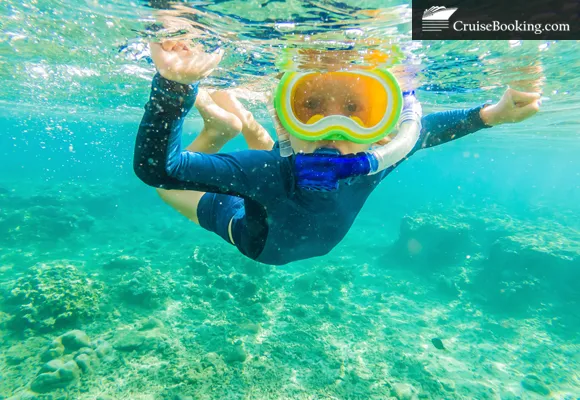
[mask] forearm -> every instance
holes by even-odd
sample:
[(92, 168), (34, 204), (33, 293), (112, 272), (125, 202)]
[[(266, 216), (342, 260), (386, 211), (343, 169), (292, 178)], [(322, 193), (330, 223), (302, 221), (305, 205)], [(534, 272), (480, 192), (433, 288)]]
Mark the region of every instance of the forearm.
[(182, 85), (164, 79), (160, 75), (156, 75), (153, 80), (150, 98), (145, 107), (145, 112), (137, 134), (134, 157), (134, 169), (137, 176), (146, 183), (152, 186), (162, 188), (184, 188), (184, 183), (179, 181), (173, 176), (181, 151), (181, 133), (184, 119), (195, 102), (197, 91), (197, 86)]
[(470, 109), (454, 110), (430, 114), (426, 116), (422, 119), (422, 125), (423, 127), (421, 135), (422, 139), (421, 144), (423, 148), (434, 146), (455, 140), (485, 128), (491, 127), (485, 123), (482, 118), (481, 111), (484, 106), (479, 106)]
[[(191, 91), (181, 85), (172, 83), (156, 76), (153, 82), (150, 100), (145, 107), (145, 112), (137, 134), (134, 158), (134, 169), (137, 176), (148, 185), (163, 189), (191, 190), (226, 194), (247, 197), (260, 197), (262, 191), (271, 186), (278, 190), (281, 185), (279, 160), (271, 152), (259, 151), (248, 151), (229, 154), (207, 154), (182, 150), (181, 141), (181, 134), (184, 118), (195, 102), (196, 87), (190, 87)], [(271, 190), (270, 197), (276, 194)]]

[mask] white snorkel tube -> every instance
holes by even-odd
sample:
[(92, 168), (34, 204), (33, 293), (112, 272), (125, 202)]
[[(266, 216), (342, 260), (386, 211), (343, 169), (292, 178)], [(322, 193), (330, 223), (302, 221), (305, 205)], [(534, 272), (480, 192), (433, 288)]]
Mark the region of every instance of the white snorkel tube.
[(269, 98), (267, 104), (267, 108), (270, 115), (274, 124), (275, 130), (277, 135), (280, 155), (283, 157), (289, 157), (293, 154), (293, 150), (291, 146), (290, 137), (289, 133), (283, 128), (279, 121), (272, 98)]
[(403, 110), (399, 119), (398, 133), (395, 138), (385, 145), (368, 151), (366, 155), (375, 160), (371, 160), (371, 171), (369, 175), (375, 174), (384, 170), (398, 163), (402, 160), (412, 151), (420, 137), (421, 129), (422, 108), (413, 91), (404, 93), (403, 97), (404, 99)]

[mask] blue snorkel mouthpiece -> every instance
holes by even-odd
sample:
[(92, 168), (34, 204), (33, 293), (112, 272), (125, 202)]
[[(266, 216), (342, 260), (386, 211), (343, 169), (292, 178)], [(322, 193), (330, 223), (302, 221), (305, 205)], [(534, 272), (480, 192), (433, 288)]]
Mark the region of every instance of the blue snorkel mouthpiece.
[(300, 153), (295, 156), (295, 166), (297, 185), (301, 188), (310, 191), (320, 191), (327, 192), (337, 190), (339, 185), (339, 180), (362, 175), (367, 175), (378, 166), (375, 158), (364, 152), (355, 154), (343, 155), (336, 149), (322, 148), (312, 153), (308, 154)]

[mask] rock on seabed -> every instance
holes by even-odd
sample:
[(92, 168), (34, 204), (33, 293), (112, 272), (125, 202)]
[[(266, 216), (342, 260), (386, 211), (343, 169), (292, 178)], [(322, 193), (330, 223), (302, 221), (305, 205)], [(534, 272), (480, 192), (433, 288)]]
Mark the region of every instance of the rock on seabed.
[(546, 396), (550, 394), (550, 389), (536, 376), (531, 374), (526, 376), (521, 383), (522, 387), (527, 390), (534, 392), (541, 395)]

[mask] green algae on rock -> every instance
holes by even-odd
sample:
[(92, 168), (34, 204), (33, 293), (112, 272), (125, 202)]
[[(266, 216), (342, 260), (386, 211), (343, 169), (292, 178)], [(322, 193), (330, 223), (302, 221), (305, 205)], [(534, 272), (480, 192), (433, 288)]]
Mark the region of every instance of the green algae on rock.
[(73, 265), (64, 263), (40, 264), (29, 268), (25, 275), (17, 279), (13, 284), (6, 301), (6, 311), (13, 315), (12, 319), (8, 322), (8, 326), (15, 330), (30, 329), (38, 331), (49, 331), (73, 324), (78, 321), (89, 320), (95, 317), (99, 311), (99, 306), (103, 296), (103, 284), (92, 279)]
[(87, 373), (91, 371), (93, 366), (94, 366), (95, 362), (94, 363), (95, 358), (91, 358), (88, 354), (83, 353), (76, 356), (74, 360), (77, 364), (83, 373)]
[(141, 333), (135, 332), (123, 332), (118, 334), (115, 338), (114, 342), (113, 347), (117, 350), (128, 352), (138, 350), (143, 347), (146, 341), (147, 337)]
[[(6, 225), (7, 234), (0, 236), (0, 243), (11, 245), (21, 243), (41, 245), (46, 245), (53, 243), (55, 239), (69, 240), (75, 238), (75, 233), (88, 232), (94, 224), (94, 219), (86, 213), (84, 209), (74, 208), (72, 209), (50, 197), (34, 196), (30, 198), (15, 197), (14, 201), (10, 204), (10, 208), (0, 209), (0, 220), (9, 221)], [(46, 204), (40, 204), (42, 200)]]
[(399, 400), (417, 400), (418, 398), (417, 391), (412, 385), (404, 383), (394, 383), (392, 386), (392, 394)]
[[(66, 387), (74, 381), (78, 379), (80, 375), (80, 368), (74, 360), (71, 360), (65, 363), (59, 360), (53, 360), (50, 365), (45, 365), (45, 367), (32, 383), (30, 387), (32, 391), (39, 393), (45, 393), (50, 392), (56, 389)], [(41, 372), (45, 370), (49, 372)]]
[[(58, 393), (52, 394), (60, 389), (70, 390), (69, 386), (80, 383), (80, 377), (92, 373), (101, 363), (101, 357), (94, 348), (102, 347), (105, 342), (100, 338), (93, 344), (85, 332), (78, 330), (72, 330), (56, 338), (46, 347), (44, 352), (36, 351), (36, 354), (41, 354), (41, 360), (45, 361), (35, 375), (29, 378), (29, 383), (20, 387), (21, 392), (12, 397), (13, 399), (36, 398), (41, 399), (64, 398), (58, 397)], [(30, 366), (34, 367), (37, 360), (33, 357), (28, 357), (27, 362)], [(38, 340), (28, 339), (26, 343), (32, 345)], [(19, 370), (23, 370), (27, 367), (23, 365)], [(54, 353), (49, 351), (57, 349)]]
[(63, 355), (65, 350), (65, 348), (63, 344), (59, 341), (57, 340), (53, 340), (41, 355), (41, 360), (47, 362), (51, 360), (55, 359)]
[(138, 351), (139, 352), (147, 352), (153, 350), (157, 352), (163, 352), (166, 347), (166, 335), (163, 333), (161, 328), (155, 328), (144, 331), (132, 330), (119, 331), (115, 335), (113, 341), (113, 349), (126, 352)]
[(80, 349), (84, 347), (90, 347), (90, 340), (88, 336), (84, 331), (77, 330), (73, 330), (66, 333), (60, 337), (60, 341), (64, 347), (67, 352), (72, 352)]

